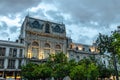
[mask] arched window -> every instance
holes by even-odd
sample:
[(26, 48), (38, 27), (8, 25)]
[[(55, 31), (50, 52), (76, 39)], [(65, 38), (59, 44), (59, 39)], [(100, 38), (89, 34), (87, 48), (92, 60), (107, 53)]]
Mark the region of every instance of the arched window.
[(61, 46), (59, 44), (55, 46), (55, 53), (60, 53), (61, 51)]
[(50, 48), (50, 44), (49, 43), (45, 43), (45, 47), (44, 45), (45, 48)]
[(74, 48), (73, 47), (72, 43), (70, 46), (70, 49)]
[(32, 54), (31, 55), (33, 56), (30, 56), (34, 59), (37, 59), (39, 54), (39, 46), (38, 42), (34, 41), (32, 44)]
[(89, 47), (89, 52), (91, 52), (91, 49)]
[(78, 46), (77, 45), (76, 50), (78, 50)]
[(39, 46), (38, 42), (35, 42), (35, 40), (32, 44), (32, 46)]
[(39, 30), (40, 26), (39, 22), (35, 20), (32, 24), (33, 29), (34, 28), (38, 28)]
[(44, 51), (44, 58), (48, 58), (50, 54), (50, 44), (49, 43), (45, 43), (44, 48), (45, 46)]
[(85, 51), (85, 48), (81, 49), (84, 51)]
[(45, 33), (50, 33), (50, 25), (47, 23), (45, 27)]
[(56, 45), (55, 48), (57, 49), (61, 49), (61, 46), (60, 45)]

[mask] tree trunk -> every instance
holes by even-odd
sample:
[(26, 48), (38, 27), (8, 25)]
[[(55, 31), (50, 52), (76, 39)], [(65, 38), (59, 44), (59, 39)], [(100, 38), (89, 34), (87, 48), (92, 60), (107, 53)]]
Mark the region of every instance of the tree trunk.
[(117, 67), (116, 55), (113, 53), (113, 63), (115, 71), (116, 80), (119, 80), (118, 72)]

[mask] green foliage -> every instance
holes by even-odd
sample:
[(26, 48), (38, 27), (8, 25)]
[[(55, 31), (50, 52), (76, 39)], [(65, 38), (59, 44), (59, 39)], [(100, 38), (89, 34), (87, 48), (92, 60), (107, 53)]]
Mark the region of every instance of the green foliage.
[(119, 80), (118, 77), (117, 65), (115, 64), (117, 63), (116, 60), (116, 55), (120, 55), (120, 33), (119, 33), (115, 31), (109, 36), (107, 35), (103, 35), (100, 33), (96, 41), (98, 48), (98, 49), (102, 55), (103, 54), (106, 52), (111, 53), (113, 57), (112, 60), (113, 58), (113, 63), (115, 71), (116, 79)]
[(47, 65), (52, 68), (53, 72), (52, 76), (56, 79), (62, 79), (69, 74), (70, 70), (69, 72), (70, 67), (69, 69), (67, 58), (64, 53), (60, 52), (62, 53), (57, 53), (54, 55), (50, 55), (48, 62), (47, 60)]
[[(71, 68), (70, 76), (72, 79), (73, 80), (86, 80), (87, 79), (94, 80), (98, 77), (99, 71), (98, 73), (98, 69), (94, 62), (91, 61), (93, 60), (87, 59), (83, 59), (77, 63), (79, 64), (77, 65), (72, 69)], [(78, 75), (79, 75), (79, 76), (78, 77)]]
[(73, 68), (70, 73), (70, 78), (73, 80), (84, 80), (86, 78), (85, 73), (86, 75), (84, 64), (82, 65), (78, 65)]
[(22, 75), (24, 78), (31, 79), (35, 78), (37, 76), (35, 76), (33, 71), (35, 70), (37, 65), (36, 65), (32, 63), (28, 63), (26, 66), (22, 66)]
[(100, 33), (99, 34), (99, 35), (96, 41), (97, 47), (98, 45), (98, 50), (99, 50), (101, 54), (103, 54), (107, 51), (108, 52), (113, 52), (114, 50), (113, 51), (114, 47), (113, 48), (112, 43), (114, 40), (112, 36), (104, 35)]
[(58, 53), (56, 53), (56, 54), (51, 56), (51, 60), (53, 60), (55, 64), (56, 63), (67, 63), (67, 59), (66, 55), (62, 52)]
[(36, 76), (38, 78), (45, 79), (46, 78), (50, 78), (52, 74), (52, 69), (45, 64), (41, 64), (37, 67), (36, 68), (33, 72), (35, 77)]
[(98, 68), (94, 63), (92, 63), (88, 65), (88, 69), (87, 74), (89, 75), (87, 75), (90, 80), (94, 80), (97, 79), (98, 75), (99, 75)]
[(40, 79), (50, 78), (52, 74), (52, 69), (45, 64), (41, 64), (37, 65), (32, 63), (28, 63), (27, 65), (22, 67), (22, 74), (24, 78), (31, 79), (39, 79), (42, 78)]
[(104, 54), (104, 52), (107, 52), (105, 51), (115, 54), (119, 54), (120, 52), (120, 34), (117, 32), (113, 32), (110, 36), (99, 33), (99, 35), (96, 41), (98, 48), (98, 49), (100, 52), (100, 53)]
[(112, 68), (108, 67), (106, 67), (102, 64), (98, 64), (99, 74), (99, 78), (106, 78), (107, 77), (108, 78), (112, 75), (114, 75), (114, 70)]
[(57, 63), (53, 70), (53, 77), (56, 79), (63, 79), (66, 75), (67, 77), (69, 73), (69, 69), (67, 64), (63, 64), (65, 65), (59, 63), (58, 65)]
[(31, 63), (27, 64), (27, 65), (22, 67), (22, 73), (25, 78), (30, 79), (44, 79), (54, 77), (55, 79), (56, 80), (61, 80), (66, 76), (71, 76), (69, 77), (73, 80), (84, 80), (88, 79), (90, 80), (94, 80), (98, 77), (98, 73), (99, 73), (98, 67), (95, 63), (95, 58), (85, 59), (87, 58), (80, 60), (82, 61), (76, 62), (74, 61), (76, 60), (73, 60), (67, 61), (67, 58), (64, 53), (57, 53), (59, 54), (51, 55), (49, 59), (46, 63), (43, 63), (38, 65)]
[(120, 57), (120, 34), (116, 32), (114, 32), (113, 36), (112, 34), (114, 41), (113, 40), (112, 44), (114, 48), (114, 50)]

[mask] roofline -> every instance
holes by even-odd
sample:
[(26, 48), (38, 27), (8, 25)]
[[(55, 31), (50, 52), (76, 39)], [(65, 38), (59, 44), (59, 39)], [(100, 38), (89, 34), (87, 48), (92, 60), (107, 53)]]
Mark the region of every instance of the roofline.
[(26, 18), (34, 19), (37, 20), (47, 22), (55, 24), (57, 24), (65, 26), (66, 25), (62, 23), (62, 24), (59, 23), (46, 20), (44, 20), (36, 18), (30, 16), (26, 16)]

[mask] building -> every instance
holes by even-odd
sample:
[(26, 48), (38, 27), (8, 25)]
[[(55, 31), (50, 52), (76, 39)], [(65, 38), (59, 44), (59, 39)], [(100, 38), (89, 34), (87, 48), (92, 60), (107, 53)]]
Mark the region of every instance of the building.
[(68, 49), (69, 59), (75, 59), (77, 62), (81, 60), (82, 59), (87, 58), (91, 56), (92, 57), (99, 57), (99, 56), (98, 52), (99, 54), (98, 50), (97, 50), (95, 45), (89, 45), (77, 43), (70, 43)]
[(0, 77), (9, 78), (20, 78), (20, 74), (21, 68), (20, 70), (21, 65), (24, 65), (25, 63), (25, 53), (24, 55), (25, 46), (24, 45), (17, 42), (5, 41), (0, 40)]
[(43, 61), (48, 58), (50, 54), (54, 54), (60, 52), (61, 52), (65, 53), (68, 57), (70, 59), (74, 59), (77, 61), (82, 60), (80, 59), (86, 58), (90, 56), (98, 56), (98, 50), (97, 52), (96, 47), (93, 43), (93, 45), (88, 45), (77, 43), (73, 43), (71, 38), (67, 37), (66, 34), (66, 29), (64, 24), (61, 24), (52, 22), (39, 19), (34, 18), (27, 16), (26, 16), (21, 27), (21, 31), (18, 40), (15, 41), (17, 42), (5, 41), (0, 41), (0, 57), (1, 57), (0, 61), (0, 65), (1, 67), (0, 72), (1, 76), (6, 78), (10, 77), (15, 78), (20, 76), (20, 66), (26, 64), (28, 60), (36, 63)]

